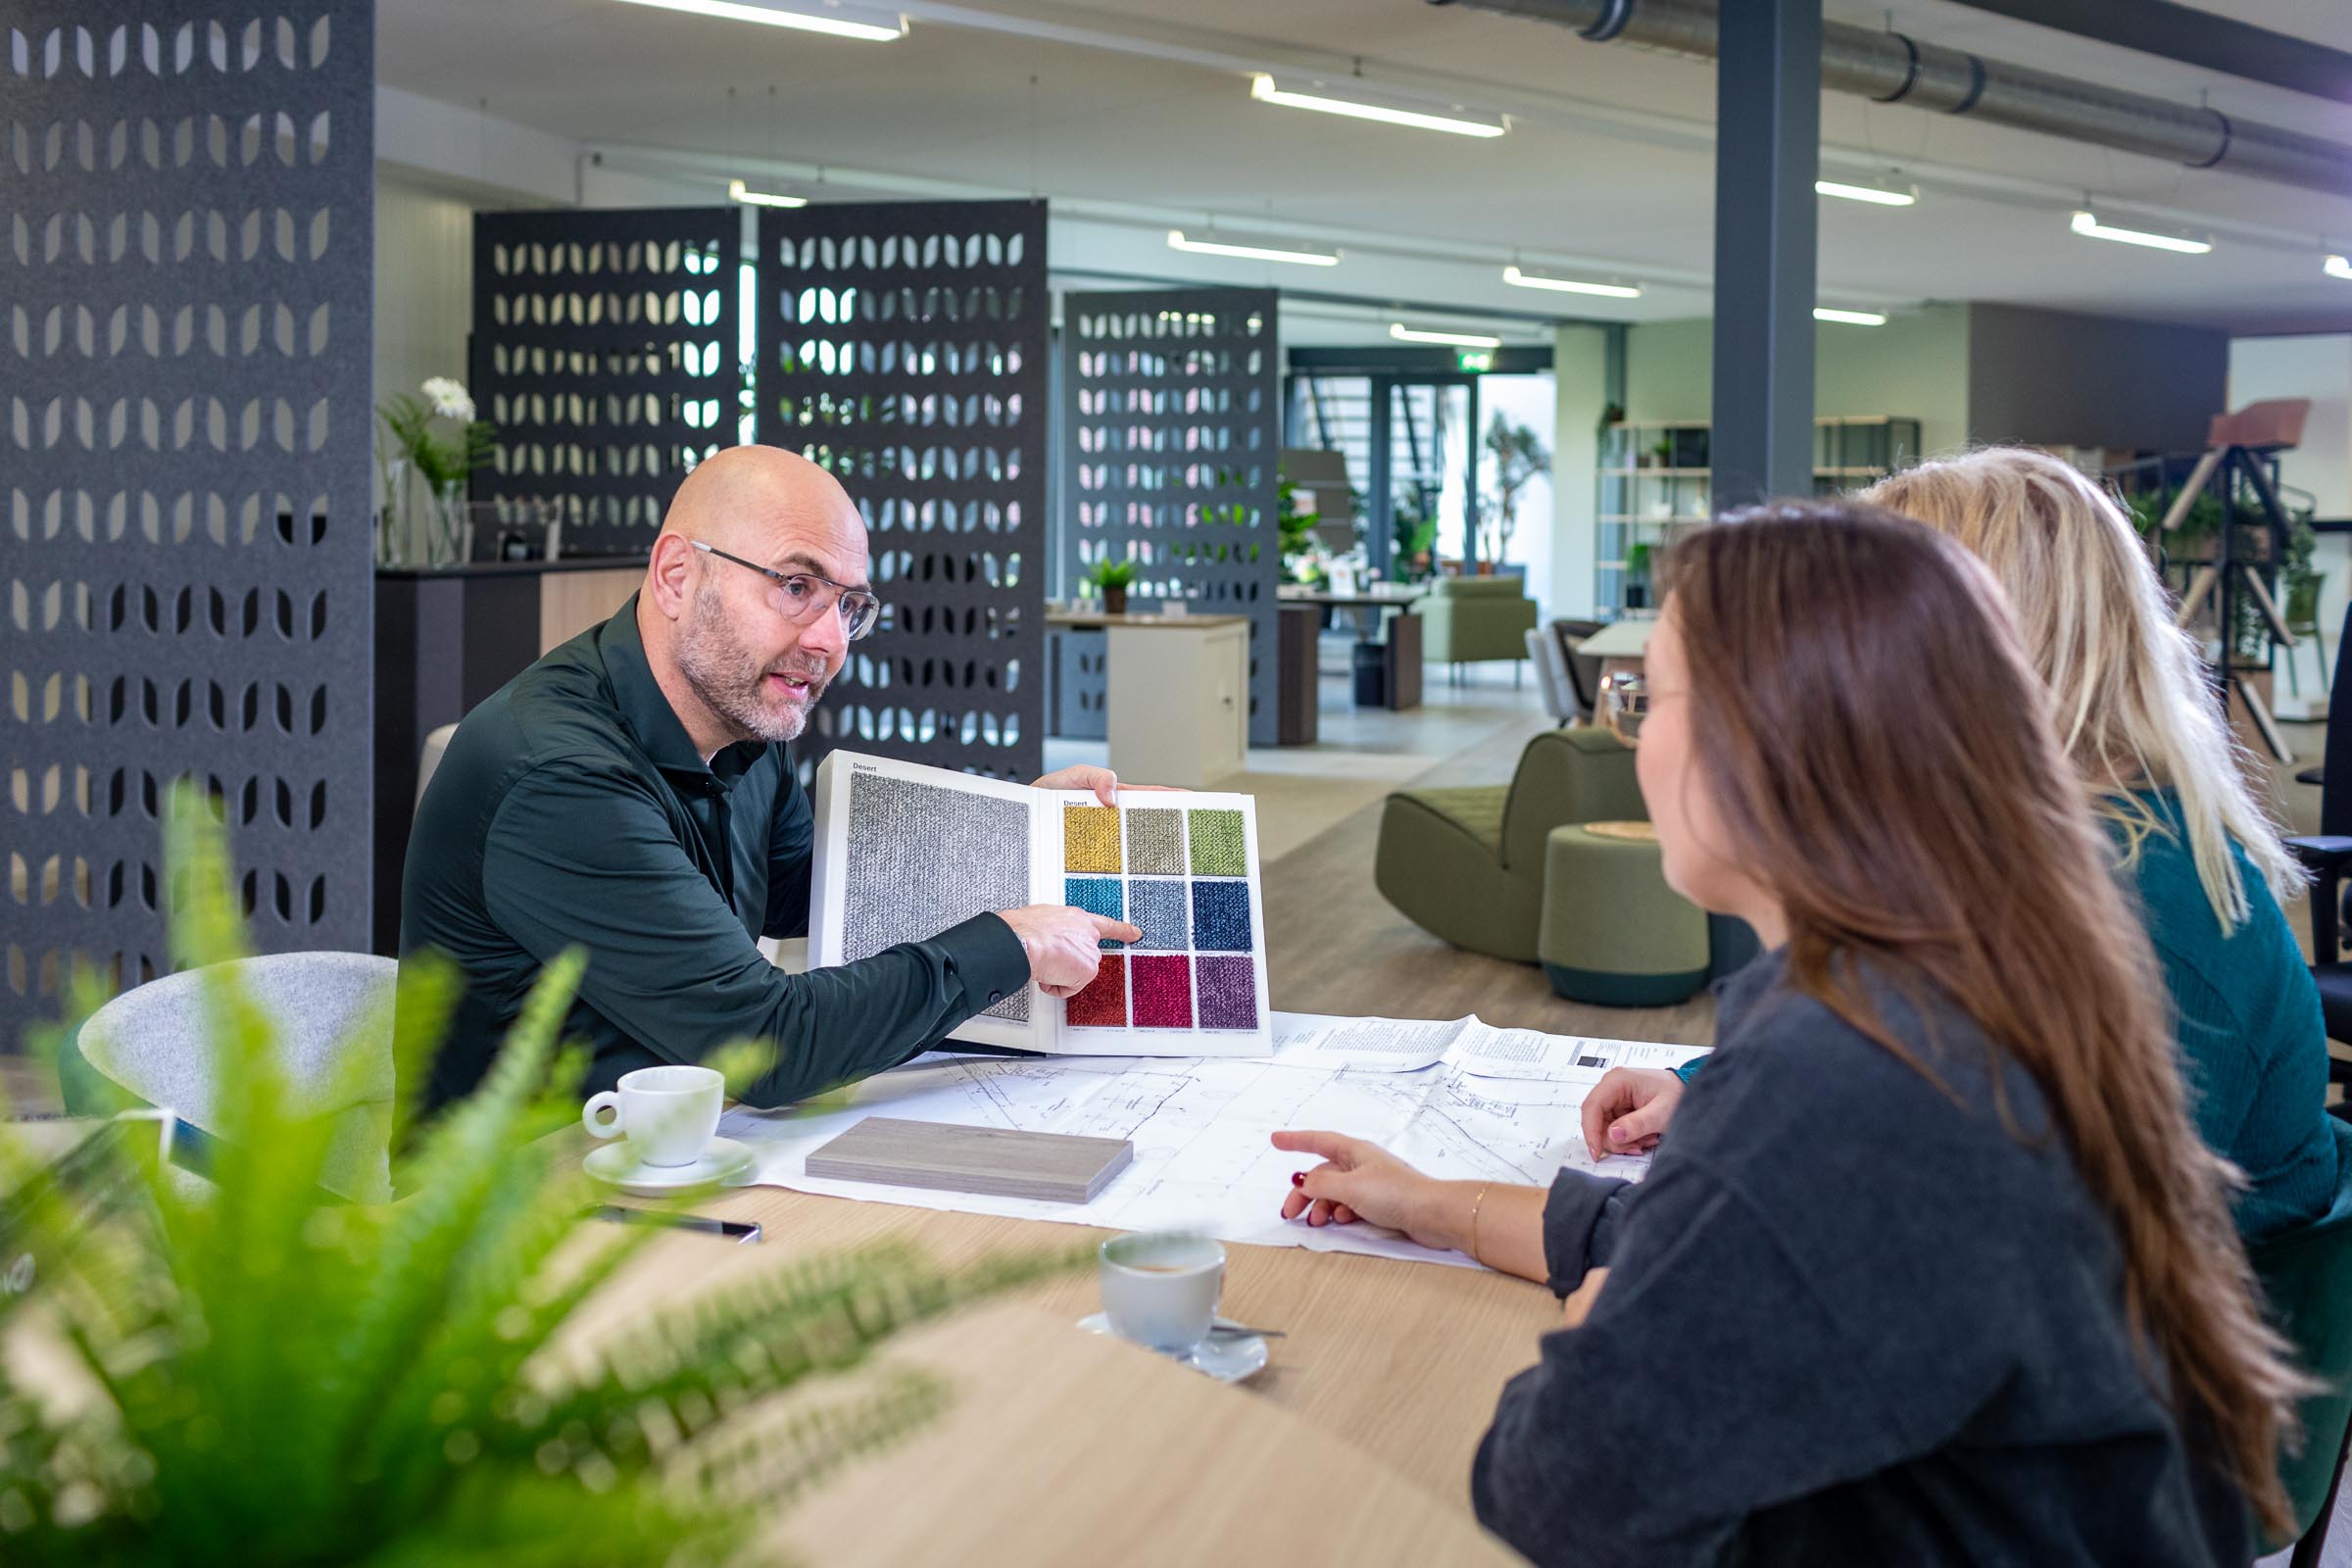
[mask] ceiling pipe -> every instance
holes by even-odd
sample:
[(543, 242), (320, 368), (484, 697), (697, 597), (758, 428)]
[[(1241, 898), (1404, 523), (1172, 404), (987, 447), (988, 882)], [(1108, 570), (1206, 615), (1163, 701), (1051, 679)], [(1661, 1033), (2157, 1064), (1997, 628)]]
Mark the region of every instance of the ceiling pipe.
[[(1825, 21), (1822, 76), (1825, 89), (2091, 143), (2199, 169), (2218, 169), (2352, 198), (2352, 146), (2230, 117), (2217, 110), (2093, 84), (1913, 39), (1906, 34)], [(1593, 42), (1623, 42), (1711, 62), (1716, 57), (1718, 5), (1712, 0), (1432, 0), (1550, 23)]]

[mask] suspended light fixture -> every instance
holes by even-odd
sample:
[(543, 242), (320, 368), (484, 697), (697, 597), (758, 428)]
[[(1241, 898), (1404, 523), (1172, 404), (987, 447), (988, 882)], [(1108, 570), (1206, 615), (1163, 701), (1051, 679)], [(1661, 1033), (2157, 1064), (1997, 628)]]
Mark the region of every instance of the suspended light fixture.
[(2341, 254), (2329, 254), (2324, 265), (2324, 270), (2327, 275), (2341, 279), (2352, 280), (2352, 260)]
[(1883, 182), (1864, 184), (1817, 178), (1814, 187), (1817, 194), (1821, 196), (1888, 207), (1908, 207), (1916, 204), (1918, 197), (1917, 186)]
[(2080, 235), (2180, 254), (2199, 255), (2209, 253), (2214, 247), (2209, 240), (2186, 235), (2118, 225), (2103, 221), (2091, 210), (2080, 209), (2073, 213), (2071, 222), (2072, 231)]
[(1166, 239), (1170, 248), (1189, 253), (1212, 255), (1240, 259), (1322, 267), (1336, 266), (1341, 258), (1340, 252), (1298, 243), (1261, 239), (1218, 238), (1213, 229), (1207, 237), (1189, 237), (1184, 230), (1171, 228)]
[(792, 28), (832, 36), (866, 41), (892, 41), (904, 36), (907, 27), (902, 14), (852, 4), (835, 4), (828, 0), (800, 0), (797, 4), (768, 3), (764, 0), (620, 0), (626, 3), (706, 17)]
[(787, 209), (804, 208), (809, 204), (807, 198), (786, 194), (750, 190), (742, 179), (734, 179), (729, 182), (728, 194), (731, 201), (747, 205)]
[(1886, 324), (1887, 318), (1884, 313), (1878, 313), (1821, 307), (1816, 306), (1812, 312), (1813, 318), (1819, 321), (1867, 326), (1878, 326)]
[(1614, 298), (1632, 299), (1642, 297), (1640, 286), (1610, 282), (1592, 282), (1530, 273), (1514, 264), (1503, 268), (1503, 282), (1513, 286)]
[(1503, 116), (1455, 105), (1442, 111), (1387, 94), (1348, 77), (1337, 83), (1320, 79), (1284, 82), (1269, 74), (1259, 73), (1252, 77), (1251, 96), (1261, 102), (1368, 121), (1471, 137), (1490, 138), (1504, 135), (1508, 125)]
[(1399, 321), (1390, 326), (1390, 336), (1396, 341), (1485, 349), (1499, 349), (1503, 343), (1500, 337), (1489, 334), (1462, 333), (1411, 328)]

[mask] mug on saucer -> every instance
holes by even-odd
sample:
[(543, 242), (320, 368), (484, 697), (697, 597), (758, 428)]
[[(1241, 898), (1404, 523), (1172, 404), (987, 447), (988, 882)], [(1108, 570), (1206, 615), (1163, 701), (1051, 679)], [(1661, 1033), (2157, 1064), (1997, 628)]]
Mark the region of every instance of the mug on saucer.
[(1207, 1337), (1221, 1290), (1225, 1251), (1217, 1241), (1195, 1234), (1143, 1232), (1115, 1237), (1103, 1243), (1099, 1252), (1102, 1295), (1109, 1327), (1119, 1336), (1153, 1349), (1181, 1355), (1194, 1349)]
[[(715, 1069), (694, 1065), (663, 1065), (633, 1070), (618, 1078), (616, 1089), (592, 1096), (583, 1106), (582, 1123), (590, 1135), (601, 1140), (623, 1136), (642, 1164), (661, 1167), (691, 1166), (710, 1147), (723, 1106), (724, 1077)], [(611, 1111), (610, 1119), (600, 1120), (600, 1112)]]

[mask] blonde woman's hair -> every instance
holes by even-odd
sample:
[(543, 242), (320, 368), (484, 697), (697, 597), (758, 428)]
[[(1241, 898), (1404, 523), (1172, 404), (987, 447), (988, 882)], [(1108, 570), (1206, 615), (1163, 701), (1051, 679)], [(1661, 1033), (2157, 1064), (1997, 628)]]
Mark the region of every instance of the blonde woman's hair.
[(1957, 540), (1989, 565), (2007, 592), (2024, 643), (2051, 693), (2059, 739), (2100, 813), (2124, 827), (2126, 863), (2135, 859), (2147, 834), (2163, 826), (2132, 791), (2168, 787), (2176, 792), (2195, 870), (2222, 928), (2231, 932), (2250, 916), (2249, 897), (2230, 850), (2234, 840), (2276, 897), (2288, 898), (2303, 880), (2276, 826), (2249, 791), (2243, 755), (2218, 710), (2190, 636), (2177, 627), (2163, 583), (2122, 508), (2097, 484), (2061, 459), (2033, 449), (1992, 447), (1923, 464), (1860, 491), (1860, 499), (1919, 520)]

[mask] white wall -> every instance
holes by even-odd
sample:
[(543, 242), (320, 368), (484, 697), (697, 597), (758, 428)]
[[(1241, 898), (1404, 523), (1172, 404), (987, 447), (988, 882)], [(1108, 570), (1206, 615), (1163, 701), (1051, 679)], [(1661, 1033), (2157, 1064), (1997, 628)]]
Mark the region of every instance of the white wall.
[[(2312, 493), (2321, 517), (2352, 517), (2352, 334), (2233, 339), (2230, 345), (2228, 405), (2232, 411), (2257, 400), (2307, 397), (2312, 403), (2301, 445), (2280, 456), (2280, 483)], [(2342, 534), (2321, 534), (2314, 563), (2325, 574), (2318, 614), (2328, 656), (2332, 658), (2352, 586), (2352, 541)], [(2318, 666), (2313, 649), (2300, 648), (2278, 654), (2278, 705), (2282, 712), (2298, 716), (2315, 710), (2291, 697), (2283, 662), (2296, 661), (2296, 678), (2306, 699), (2316, 697)]]
[[(1951, 303), (1895, 314), (1883, 327), (1816, 323), (1815, 414), (1822, 416), (1884, 416), (1920, 418), (1923, 449), (1930, 454), (1955, 450), (1968, 443), (1969, 306)], [(1636, 420), (1707, 422), (1711, 413), (1712, 320), (1701, 318), (1633, 325), (1628, 334), (1627, 416)]]
[(466, 377), (466, 347), (471, 313), (471, 204), (402, 177), (379, 166), (375, 208), (374, 395), (378, 404), (394, 392), (415, 391), (427, 376)]
[(1548, 588), (1532, 585), (1545, 603), (1545, 613), (1552, 618), (1590, 618), (1595, 607), (1597, 428), (1605, 406), (1605, 328), (1573, 326), (1557, 330), (1554, 351), (1555, 416), (1552, 487), (1554, 507)]

